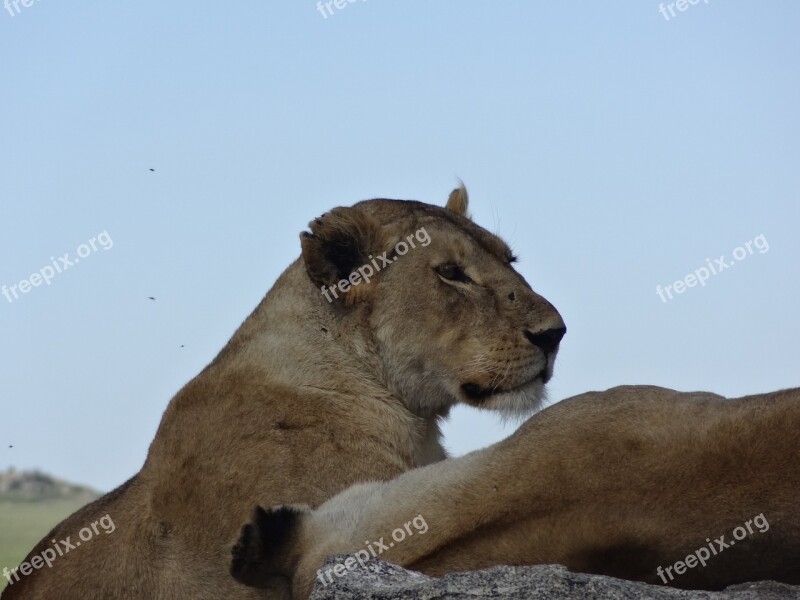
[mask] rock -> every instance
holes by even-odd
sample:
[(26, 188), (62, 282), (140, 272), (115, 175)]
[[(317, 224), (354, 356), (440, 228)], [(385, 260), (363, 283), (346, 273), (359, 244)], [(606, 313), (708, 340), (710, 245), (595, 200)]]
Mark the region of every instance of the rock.
[[(440, 578), (433, 578), (378, 560), (370, 560), (362, 567), (357, 565), (341, 577), (332, 576), (333, 581), (325, 587), (318, 579), (311, 600), (334, 600), (467, 599), (472, 600), (484, 598), (555, 600), (593, 599), (614, 600), (685, 600), (718, 600), (725, 599), (748, 600), (800, 599), (800, 588), (770, 581), (734, 585), (721, 592), (690, 591), (623, 580), (610, 577), (569, 572), (565, 567), (558, 565), (546, 565), (523, 567), (499, 566), (478, 571), (447, 574)], [(345, 556), (329, 557), (322, 571), (344, 562)]]
[(0, 502), (35, 502), (55, 500), (68, 500), (74, 502), (88, 503), (98, 498), (98, 493), (84, 486), (69, 483), (38, 471), (17, 471), (10, 467), (6, 472), (0, 471)]

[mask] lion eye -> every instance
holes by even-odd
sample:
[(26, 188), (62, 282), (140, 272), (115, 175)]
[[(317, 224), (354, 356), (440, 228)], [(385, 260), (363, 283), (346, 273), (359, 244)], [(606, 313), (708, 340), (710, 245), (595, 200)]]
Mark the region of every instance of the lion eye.
[(464, 269), (454, 263), (447, 263), (440, 265), (435, 269), (438, 275), (449, 281), (464, 283), (471, 283), (472, 281), (470, 277), (466, 275)]

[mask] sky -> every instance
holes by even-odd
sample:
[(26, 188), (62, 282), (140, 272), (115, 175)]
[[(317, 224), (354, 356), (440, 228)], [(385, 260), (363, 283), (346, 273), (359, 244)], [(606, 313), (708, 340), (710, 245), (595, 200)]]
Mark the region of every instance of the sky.
[[(87, 3), (39, 0), (0, 9), (0, 149), (0, 286), (16, 286), (18, 297), (0, 295), (0, 468), (38, 469), (106, 492), (138, 471), (169, 399), (214, 357), (300, 250), (298, 235), (310, 220), (333, 207), (375, 197), (415, 199), (442, 205), (460, 177), (469, 186), (473, 220), (505, 238), (520, 257), (519, 272), (559, 309), (568, 326), (550, 386), (550, 401), (622, 384), (654, 384), (681, 390), (708, 390), (732, 397), (800, 385), (798, 369), (800, 218), (800, 4), (787, 0), (765, 3), (711, 0), (672, 8), (649, 0), (590, 3), (362, 0), (319, 9), (316, 0), (211, 2), (189, 0)], [(514, 431), (494, 414), (458, 407), (444, 429), (446, 446), (454, 455), (487, 445)]]

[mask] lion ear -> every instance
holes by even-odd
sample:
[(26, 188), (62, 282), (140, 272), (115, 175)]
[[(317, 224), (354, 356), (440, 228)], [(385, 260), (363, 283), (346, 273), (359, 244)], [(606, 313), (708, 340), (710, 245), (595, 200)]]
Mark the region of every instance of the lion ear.
[(467, 189), (462, 181), (459, 187), (453, 190), (449, 196), (446, 206), (447, 209), (467, 218), (470, 218), (468, 211), (468, 206), (469, 202)]
[[(301, 236), (302, 256), (309, 278), (318, 286), (334, 286), (343, 280), (348, 280), (357, 269), (370, 262), (370, 258), (381, 246), (381, 230), (376, 221), (356, 208), (336, 208), (308, 224), (311, 232), (303, 232)], [(352, 286), (344, 296), (348, 304), (363, 297), (370, 287), (370, 282), (361, 280), (357, 285)]]

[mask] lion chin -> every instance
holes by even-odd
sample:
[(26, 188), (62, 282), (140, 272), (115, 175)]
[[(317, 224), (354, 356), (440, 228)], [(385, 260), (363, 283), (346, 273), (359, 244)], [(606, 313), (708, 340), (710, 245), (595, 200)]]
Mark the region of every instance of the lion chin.
[(547, 391), (545, 383), (541, 375), (517, 387), (507, 390), (484, 390), (474, 384), (465, 384), (461, 386), (462, 393), (467, 399), (467, 403), (477, 408), (489, 410), (498, 413), (503, 423), (520, 423), (526, 420), (538, 411), (547, 400)]

